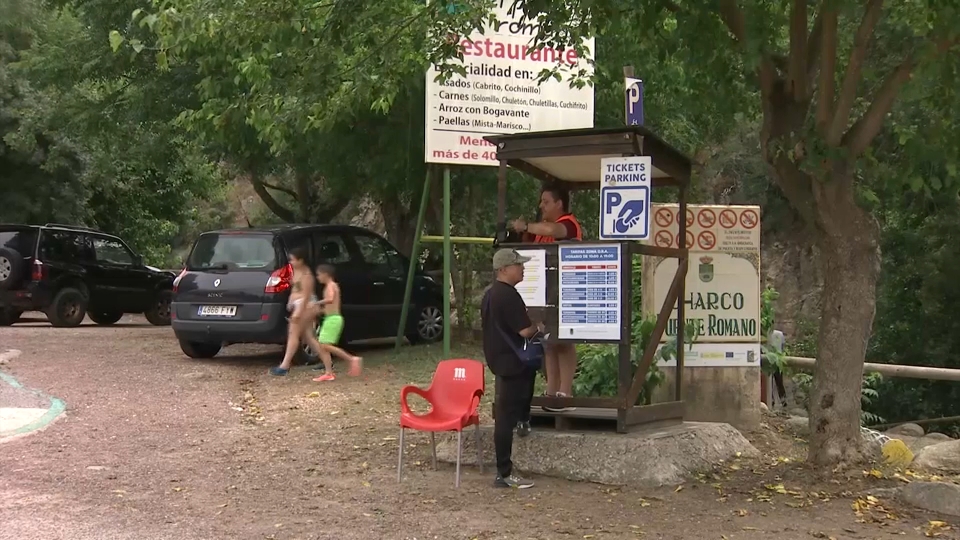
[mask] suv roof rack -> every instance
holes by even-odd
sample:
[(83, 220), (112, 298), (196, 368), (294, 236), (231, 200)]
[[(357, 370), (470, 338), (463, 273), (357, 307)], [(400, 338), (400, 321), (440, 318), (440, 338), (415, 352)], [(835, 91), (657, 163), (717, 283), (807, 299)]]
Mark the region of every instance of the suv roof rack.
[(60, 228), (91, 232), (99, 233), (103, 232), (97, 229), (88, 227), (75, 225), (54, 223), (47, 223), (43, 226), (47, 227)]

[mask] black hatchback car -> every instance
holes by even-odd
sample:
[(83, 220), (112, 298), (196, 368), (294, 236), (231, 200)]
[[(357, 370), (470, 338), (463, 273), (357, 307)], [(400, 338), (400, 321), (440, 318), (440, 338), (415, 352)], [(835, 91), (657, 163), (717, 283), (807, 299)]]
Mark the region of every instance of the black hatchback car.
[[(171, 307), (172, 327), (184, 353), (191, 358), (211, 358), (224, 346), (233, 343), (285, 344), (287, 331), (286, 308), (292, 276), (287, 254), (295, 247), (303, 246), (308, 250), (311, 269), (322, 263), (334, 266), (342, 297), (342, 313), (346, 322), (341, 342), (396, 336), (398, 328), (409, 261), (381, 236), (360, 227), (333, 225), (285, 225), (276, 227), (223, 230), (204, 233), (195, 242), (184, 269), (174, 282), (174, 297)], [(442, 336), (442, 288), (433, 278), (417, 270), (406, 331), (407, 338), (414, 342), (433, 342)]]

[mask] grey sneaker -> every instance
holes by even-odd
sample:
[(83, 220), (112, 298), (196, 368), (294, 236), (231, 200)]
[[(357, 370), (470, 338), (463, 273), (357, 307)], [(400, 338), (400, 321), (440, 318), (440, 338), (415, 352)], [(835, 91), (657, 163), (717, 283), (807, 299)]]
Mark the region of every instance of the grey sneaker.
[[(544, 406), (542, 409), (549, 412), (568, 412), (576, 409), (573, 407), (551, 407)], [(554, 397), (570, 397), (565, 394), (559, 391)]]
[(514, 475), (511, 475), (506, 477), (502, 477), (498, 475), (495, 479), (494, 486), (500, 488), (526, 489), (534, 486), (534, 482), (520, 478)]
[(532, 430), (531, 426), (529, 421), (522, 421), (517, 424), (517, 428), (516, 428), (518, 436), (525, 437), (529, 436)]

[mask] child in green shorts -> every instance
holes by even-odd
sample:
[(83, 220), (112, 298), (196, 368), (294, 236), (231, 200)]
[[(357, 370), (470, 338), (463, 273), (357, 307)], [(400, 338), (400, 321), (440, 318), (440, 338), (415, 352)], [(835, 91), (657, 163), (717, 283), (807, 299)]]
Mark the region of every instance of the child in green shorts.
[(326, 370), (324, 374), (312, 380), (318, 382), (335, 381), (332, 364), (332, 354), (349, 362), (351, 366), (347, 375), (356, 376), (360, 375), (362, 368), (362, 358), (349, 354), (337, 346), (344, 326), (344, 320), (341, 314), (341, 302), (340, 289), (334, 278), (335, 270), (331, 265), (319, 265), (317, 269), (317, 279), (323, 287), (323, 294), (320, 304), (324, 317), (317, 335), (320, 346), (320, 357)]

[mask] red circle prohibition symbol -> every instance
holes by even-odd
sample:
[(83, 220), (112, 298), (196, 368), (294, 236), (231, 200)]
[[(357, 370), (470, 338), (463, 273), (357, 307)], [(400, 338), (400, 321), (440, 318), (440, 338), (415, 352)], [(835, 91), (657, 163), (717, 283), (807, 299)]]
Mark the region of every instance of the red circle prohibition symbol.
[(655, 216), (655, 220), (658, 225), (662, 227), (669, 227), (673, 219), (672, 211), (667, 208), (661, 208), (656, 211)]
[(655, 236), (655, 241), (658, 246), (663, 247), (670, 247), (673, 242), (673, 236), (671, 232), (667, 231), (658, 231)]
[(736, 214), (733, 210), (725, 209), (720, 212), (719, 217), (719, 221), (721, 225), (725, 228), (729, 229), (735, 227), (737, 224), (737, 218)]
[[(695, 219), (693, 211), (687, 208), (686, 213), (686, 226), (689, 227), (693, 224)], [(676, 219), (676, 221), (679, 225), (680, 221), (680, 215), (678, 209), (678, 213)]]
[(747, 229), (752, 229), (757, 225), (759, 220), (756, 212), (752, 210), (748, 209), (743, 211), (740, 217), (740, 225)]
[(709, 250), (713, 248), (716, 244), (716, 238), (713, 232), (709, 231), (704, 231), (699, 234), (697, 241), (700, 248), (704, 250)]
[(715, 224), (716, 220), (716, 216), (712, 209), (701, 209), (697, 216), (697, 221), (701, 227), (706, 228), (710, 228)]
[[(694, 245), (695, 238), (692, 232), (688, 230), (685, 235), (686, 245), (685, 247), (688, 249)], [(677, 240), (678, 248), (679, 246), (680, 239), (678, 234)]]

